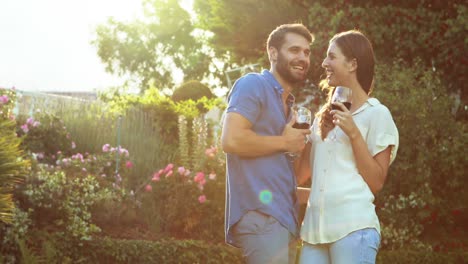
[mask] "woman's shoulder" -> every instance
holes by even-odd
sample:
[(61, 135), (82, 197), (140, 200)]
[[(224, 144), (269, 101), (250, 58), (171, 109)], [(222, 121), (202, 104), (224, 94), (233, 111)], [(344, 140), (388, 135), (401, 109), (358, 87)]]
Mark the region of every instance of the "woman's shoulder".
[(388, 107), (383, 104), (376, 98), (369, 98), (367, 102), (372, 106), (373, 111), (384, 113), (389, 113), (390, 115), (390, 111)]

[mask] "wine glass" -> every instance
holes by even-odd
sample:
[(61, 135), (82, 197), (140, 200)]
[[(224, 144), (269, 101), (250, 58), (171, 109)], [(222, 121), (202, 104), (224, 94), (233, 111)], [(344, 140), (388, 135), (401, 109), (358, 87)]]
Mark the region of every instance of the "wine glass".
[[(292, 127), (298, 129), (309, 129), (311, 125), (312, 117), (312, 112), (307, 108), (303, 106), (299, 106), (296, 111), (296, 122), (294, 123)], [(290, 152), (286, 152), (291, 159), (292, 157), (292, 161), (300, 155), (297, 153)], [(307, 142), (307, 137), (305, 140), (306, 144)]]
[[(333, 104), (335, 102), (339, 102), (345, 105), (345, 107), (349, 110), (351, 109), (352, 101), (352, 91), (350, 88), (342, 86), (337, 86), (335, 89), (331, 100), (332, 104), (331, 106), (332, 110), (336, 110), (341, 111), (343, 110), (338, 106)], [(332, 141), (336, 141), (336, 133), (337, 128), (335, 126)]]
[(303, 106), (301, 106), (297, 108), (297, 115), (295, 125), (294, 123), (293, 128), (302, 129), (309, 129), (311, 125), (312, 115), (311, 111), (307, 108)]

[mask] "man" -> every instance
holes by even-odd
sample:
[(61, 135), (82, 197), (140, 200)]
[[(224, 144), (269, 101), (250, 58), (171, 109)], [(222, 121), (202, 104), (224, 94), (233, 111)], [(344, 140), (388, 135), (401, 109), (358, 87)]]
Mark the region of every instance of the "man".
[(265, 70), (261, 73), (249, 73), (236, 81), (228, 98), (228, 105), (224, 120), (222, 136), (222, 146), (227, 155), (226, 212), (226, 242), (241, 248), (247, 263), (294, 263), (296, 252), (296, 237), (298, 233), (298, 226), (296, 192), (296, 181), (293, 171), (293, 163), (285, 152), (298, 153), (305, 147), (305, 136), (311, 132), (307, 129), (294, 129), (295, 116), (291, 109), (294, 99), (291, 93), (294, 88), (305, 80), (310, 62), (310, 46), (313, 41), (313, 36), (302, 24), (284, 24), (272, 31), (267, 41), (267, 50), (271, 66), (269, 71)]

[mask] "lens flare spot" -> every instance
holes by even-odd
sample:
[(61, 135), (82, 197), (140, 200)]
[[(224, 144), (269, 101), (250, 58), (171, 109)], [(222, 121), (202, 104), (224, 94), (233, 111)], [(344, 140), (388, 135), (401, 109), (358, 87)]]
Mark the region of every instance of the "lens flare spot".
[(272, 191), (266, 190), (262, 190), (264, 191), (261, 191), (259, 195), (259, 199), (262, 203), (267, 204), (271, 203), (272, 201), (273, 196), (271, 192)]

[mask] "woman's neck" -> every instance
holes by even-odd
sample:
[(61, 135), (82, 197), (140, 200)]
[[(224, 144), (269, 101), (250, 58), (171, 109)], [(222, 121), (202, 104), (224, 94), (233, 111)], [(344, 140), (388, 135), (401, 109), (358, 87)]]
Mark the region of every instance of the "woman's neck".
[(352, 89), (352, 105), (350, 111), (353, 112), (358, 109), (367, 101), (369, 97), (368, 95), (358, 83), (356, 84), (355, 84), (350, 87), (348, 87)]

